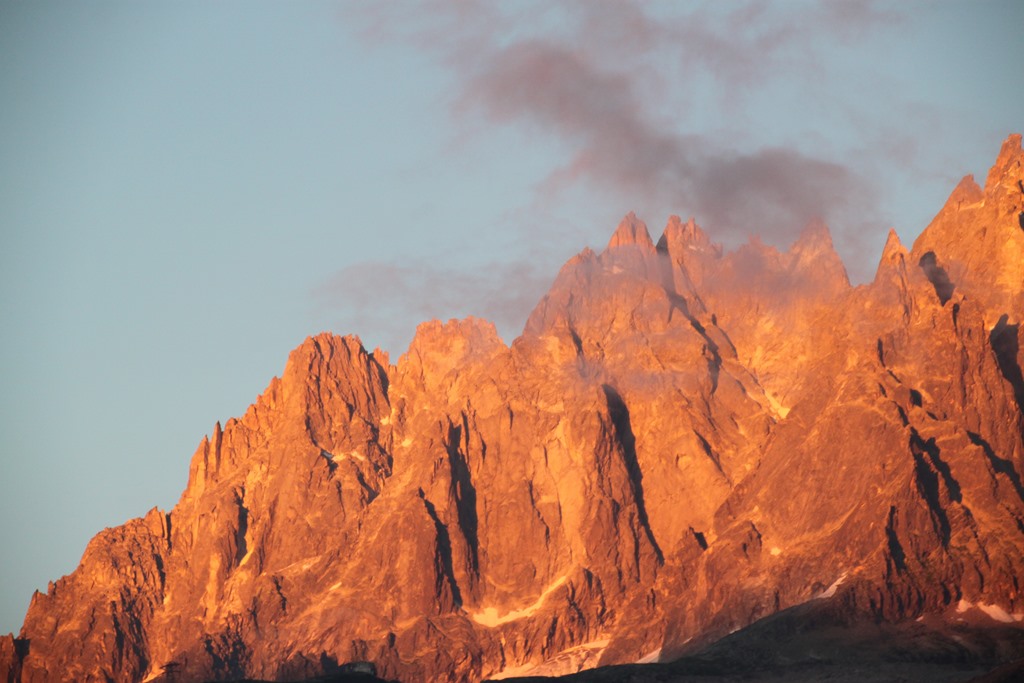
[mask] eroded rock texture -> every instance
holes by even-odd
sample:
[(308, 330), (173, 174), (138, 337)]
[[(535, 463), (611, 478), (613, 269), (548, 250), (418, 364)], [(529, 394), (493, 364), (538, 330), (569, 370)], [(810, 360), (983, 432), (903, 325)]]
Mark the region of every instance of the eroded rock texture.
[(606, 664), (665, 659), (787, 608), (817, 599), (834, 601), (852, 612), (892, 622), (973, 612), (1014, 625), (1024, 616), (1024, 378), (1024, 184), (1020, 135), (1006, 141), (983, 189), (967, 177), (909, 251), (891, 234), (873, 283), (852, 289), (825, 226), (812, 224), (786, 254), (755, 242), (726, 254), (694, 223), (673, 218), (656, 244), (636, 216), (627, 216), (601, 254), (586, 250), (567, 263), (510, 348), (481, 320), (424, 323), (397, 365), (353, 338), (323, 334), (306, 340), (245, 416), (217, 426), (192, 457), (188, 486), (177, 505), (96, 535), (76, 571), (33, 598), (20, 637), (0, 639), (0, 672), (13, 681), (287, 679), (316, 674), (347, 662), (372, 661), (379, 675), (409, 681), (460, 681), (527, 673), (561, 673)]

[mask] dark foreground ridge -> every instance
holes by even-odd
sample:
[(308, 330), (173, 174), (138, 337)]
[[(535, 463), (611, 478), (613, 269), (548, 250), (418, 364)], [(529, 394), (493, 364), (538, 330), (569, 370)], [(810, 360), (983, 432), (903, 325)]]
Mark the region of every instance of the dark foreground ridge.
[[(376, 666), (371, 662), (352, 662), (341, 665), (328, 661), (324, 661), (321, 666), (326, 670), (322, 674), (309, 677), (293, 677), (285, 675), (284, 677), (275, 679), (276, 683), (398, 683), (394, 681), (378, 678), (376, 674)], [(245, 678), (232, 680), (225, 683), (271, 683), (271, 681)], [(174, 680), (173, 674), (161, 678), (169, 682)], [(206, 683), (215, 683), (213, 680)]]
[(819, 604), (796, 607), (766, 618), (699, 651), (669, 663), (608, 666), (559, 677), (523, 677), (504, 680), (526, 683), (557, 680), (572, 683), (665, 683), (674, 682), (737, 683), (744, 681), (759, 683), (812, 682), (859, 683), (863, 681), (927, 681), (931, 683), (1014, 683), (1024, 679), (1024, 630), (973, 620), (950, 624), (934, 619), (897, 624), (877, 623), (838, 613), (835, 605)]
[[(390, 681), (367, 674), (327, 674), (311, 678), (299, 679), (284, 682), (278, 681), (274, 682), (261, 679), (238, 679), (226, 682), (229, 683), (398, 683), (395, 681)], [(207, 683), (215, 683), (213, 680)]]

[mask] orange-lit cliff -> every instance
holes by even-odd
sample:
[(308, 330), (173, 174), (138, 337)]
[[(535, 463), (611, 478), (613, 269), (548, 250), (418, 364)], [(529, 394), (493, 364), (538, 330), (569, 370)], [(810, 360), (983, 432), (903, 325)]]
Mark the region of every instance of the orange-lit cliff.
[(1024, 154), (1018, 134), (1007, 140), (983, 187), (967, 177), (909, 251), (891, 233), (873, 283), (851, 288), (825, 225), (811, 225), (787, 253), (756, 243), (726, 253), (693, 223), (672, 218), (656, 243), (635, 215), (626, 216), (601, 254), (586, 250), (567, 262), (511, 347), (482, 319), (424, 323), (398, 363), (364, 349), (357, 338), (322, 334), (304, 341), (244, 417), (218, 425), (192, 456), (189, 483), (176, 507), (101, 532), (91, 541), (77, 570), (34, 596), (19, 637), (0, 639), (0, 677), (10, 681), (196, 681), (245, 677), (284, 680), (315, 675), (345, 662), (372, 661), (379, 675), (406, 681), (460, 681), (671, 658), (772, 614), (815, 599), (836, 605), (847, 618), (901, 623), (923, 618), (951, 621), (969, 612), (1016, 629), (1024, 625), (1024, 329)]

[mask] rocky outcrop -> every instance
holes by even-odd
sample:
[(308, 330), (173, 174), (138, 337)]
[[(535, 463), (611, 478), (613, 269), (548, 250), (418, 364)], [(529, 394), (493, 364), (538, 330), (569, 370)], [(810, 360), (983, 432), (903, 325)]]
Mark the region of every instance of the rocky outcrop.
[(384, 679), (461, 681), (675, 657), (774, 613), (819, 599), (885, 622), (958, 618), (968, 611), (1018, 628), (1024, 615), (1024, 484), (1024, 400), (1022, 154), (1017, 135), (1008, 140), (983, 189), (966, 180), (909, 252), (890, 234), (874, 282), (852, 288), (824, 224), (812, 224), (786, 253), (756, 242), (727, 253), (694, 223), (673, 217), (656, 243), (641, 220), (627, 215), (601, 254), (586, 249), (568, 262), (511, 347), (482, 319), (424, 323), (398, 363), (350, 338), (324, 334), (306, 339), (244, 417), (216, 425), (193, 454), (187, 488), (171, 512), (157, 511), (93, 538), (77, 570), (34, 597), (19, 637), (0, 640), (0, 671), (13, 681), (293, 679), (333, 671), (350, 662), (370, 662)]

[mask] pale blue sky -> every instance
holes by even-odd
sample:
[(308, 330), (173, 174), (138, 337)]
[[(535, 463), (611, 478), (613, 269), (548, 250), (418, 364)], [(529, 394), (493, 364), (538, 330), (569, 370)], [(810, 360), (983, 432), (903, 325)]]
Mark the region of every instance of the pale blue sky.
[(1024, 4), (1018, 2), (816, 3), (792, 1), (765, 9), (741, 3), (581, 4), (329, 3), (0, 2), (0, 518), (0, 632), (18, 631), (32, 591), (73, 570), (90, 536), (156, 506), (171, 508), (185, 485), (189, 456), (216, 421), (242, 414), (305, 336), (324, 330), (360, 334), (368, 346), (383, 345), (397, 359), (421, 319), (472, 314), (493, 318), (509, 342), (564, 260), (585, 246), (602, 247), (622, 214), (635, 209), (657, 237), (670, 212), (694, 216), (717, 239), (734, 245), (754, 233), (785, 247), (810, 213), (824, 214), (854, 278), (870, 275), (890, 225), (909, 243), (923, 228), (963, 173), (985, 174), (1006, 134), (1024, 129)]

